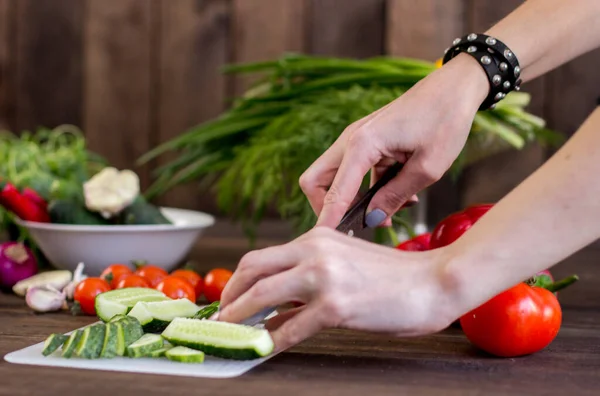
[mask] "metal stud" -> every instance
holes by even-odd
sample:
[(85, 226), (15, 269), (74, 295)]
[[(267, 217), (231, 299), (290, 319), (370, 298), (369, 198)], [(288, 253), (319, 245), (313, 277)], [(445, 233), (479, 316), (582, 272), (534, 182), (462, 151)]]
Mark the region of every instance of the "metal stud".
[(515, 86), (514, 90), (515, 88), (515, 91), (520, 91), (521, 89), (521, 87), (519, 86)]
[(495, 45), (497, 40), (492, 37), (488, 37), (487, 39), (486, 37), (486, 43), (489, 45)]
[(451, 48), (447, 48), (444, 50), (444, 54), (446, 54), (449, 50)]
[(469, 46), (467, 50), (467, 52), (472, 53), (476, 51), (478, 49), (474, 46)]
[(491, 58), (489, 56), (485, 55), (483, 56), (482, 56), (480, 60), (482, 64), (489, 65), (491, 62)]
[(501, 82), (501, 76), (499, 75), (494, 75), (492, 79), (492, 81), (494, 84), (495, 85), (499, 85)]
[(489, 48), (487, 49), (489, 53), (494, 54), (495, 52), (493, 49)]
[(511, 59), (513, 57), (513, 53), (509, 50), (507, 48), (504, 52), (504, 56), (508, 59)]
[(495, 100), (498, 101), (502, 99), (503, 98), (503, 94), (502, 92), (498, 92), (495, 96)]
[(515, 77), (519, 77), (520, 73), (520, 67), (518, 66), (517, 65), (514, 69), (514, 73)]
[(507, 63), (503, 62), (501, 62), (499, 66), (500, 70), (504, 72), (505, 71), (509, 68), (508, 67)]
[(489, 107), (489, 110), (492, 110), (496, 108), (496, 104), (495, 103), (493, 104)]
[(511, 85), (509, 81), (505, 81), (503, 84), (503, 86), (505, 89), (509, 89)]
[(472, 33), (467, 36), (468, 41), (474, 41), (477, 37), (478, 36), (474, 33)]
[(455, 38), (457, 39), (454, 39), (452, 44), (454, 45), (458, 45), (461, 41), (461, 39), (459, 38)]

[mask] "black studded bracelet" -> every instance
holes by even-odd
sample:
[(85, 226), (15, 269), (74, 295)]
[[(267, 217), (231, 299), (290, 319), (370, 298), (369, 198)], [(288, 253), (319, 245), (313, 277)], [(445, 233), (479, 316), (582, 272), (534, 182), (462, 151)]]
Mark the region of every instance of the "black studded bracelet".
[(462, 52), (466, 53), (475, 58), (478, 63), (482, 66), (488, 77), (490, 88), (489, 94), (480, 106), (479, 110), (493, 109), (496, 103), (503, 99), (508, 93), (514, 90), (520, 90), (521, 81), (520, 76), (521, 70), (516, 56), (504, 43), (493, 37), (482, 34), (472, 33), (461, 38), (458, 38), (453, 41), (452, 46), (446, 49), (443, 59), (443, 65)]

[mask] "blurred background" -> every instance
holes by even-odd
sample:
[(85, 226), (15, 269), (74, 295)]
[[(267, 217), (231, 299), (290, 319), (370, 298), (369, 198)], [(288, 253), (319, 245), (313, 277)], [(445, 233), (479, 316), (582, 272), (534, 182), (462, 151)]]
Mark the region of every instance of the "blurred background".
[[(339, 57), (363, 58), (386, 54), (435, 61), (454, 38), (472, 31), (482, 32), (519, 5), (522, 1), (466, 0), (60, 0), (0, 0), (0, 127), (17, 133), (40, 126), (51, 127), (66, 123), (78, 126), (84, 131), (90, 149), (104, 156), (116, 167), (136, 169), (144, 186), (149, 186), (151, 171), (166, 159), (159, 159), (139, 168), (134, 161), (153, 147), (179, 135), (191, 127), (218, 115), (228, 107), (227, 100), (242, 93), (248, 86), (248, 78), (224, 75), (219, 68), (230, 63), (276, 59), (287, 51)], [(456, 182), (446, 177), (430, 189), (427, 198), (427, 222), (432, 224), (452, 211), (471, 203), (497, 200), (532, 172), (551, 154), (551, 150), (532, 143), (522, 150), (511, 150), (488, 157), (467, 168)], [(522, 89), (532, 94), (532, 103), (526, 110), (545, 119), (549, 127), (567, 136), (573, 132), (594, 107), (600, 84), (600, 51), (594, 51), (526, 85)], [(212, 193), (192, 184), (175, 188), (157, 200), (160, 204), (207, 211), (220, 216)]]

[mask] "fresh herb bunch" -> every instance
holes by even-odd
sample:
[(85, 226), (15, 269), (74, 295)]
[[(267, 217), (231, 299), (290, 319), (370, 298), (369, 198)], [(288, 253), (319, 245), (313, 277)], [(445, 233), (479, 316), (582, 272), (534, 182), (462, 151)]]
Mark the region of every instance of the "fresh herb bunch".
[[(138, 161), (143, 164), (170, 151), (179, 152), (178, 157), (154, 171), (156, 179), (145, 195), (150, 199), (178, 185), (194, 181), (216, 188), (219, 205), (227, 214), (244, 223), (250, 233), (262, 218), (266, 209), (273, 204), (283, 218), (292, 219), (296, 232), (301, 233), (312, 227), (316, 218), (309, 204), (298, 185), (298, 180), (303, 171), (328, 148), (348, 125), (394, 100), (436, 68), (434, 63), (414, 59), (383, 57), (358, 60), (296, 55), (287, 55), (272, 61), (229, 66), (224, 70), (228, 73), (239, 74), (257, 73), (261, 75), (250, 89), (234, 101), (230, 109), (219, 117), (199, 125), (177, 137), (156, 147)], [(560, 143), (559, 135), (545, 128), (544, 120), (524, 111), (531, 98), (526, 93), (512, 92), (494, 110), (477, 113), (467, 145), (450, 170), (456, 176), (467, 165), (489, 154), (512, 147), (518, 149), (535, 140), (544, 143)], [(402, 218), (396, 217), (397, 223), (406, 225)], [(369, 182), (365, 176), (364, 186)]]
[[(77, 127), (70, 125), (62, 125), (53, 129), (45, 128), (40, 128), (33, 132), (29, 131), (24, 131), (18, 135), (8, 131), (0, 131), (0, 177), (10, 182), (20, 189), (28, 187), (34, 190), (47, 201), (53, 198), (68, 195), (82, 195), (83, 183), (91, 176), (106, 166), (106, 160), (86, 149), (86, 141), (84, 135)], [(28, 240), (27, 232), (14, 224), (12, 215), (0, 206), (0, 232), (9, 232), (11, 239)]]

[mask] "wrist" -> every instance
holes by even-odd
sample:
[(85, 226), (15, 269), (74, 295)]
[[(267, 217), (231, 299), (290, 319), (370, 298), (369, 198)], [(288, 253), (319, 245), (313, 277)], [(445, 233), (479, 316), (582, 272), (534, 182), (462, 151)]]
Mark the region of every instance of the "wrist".
[(467, 54), (461, 53), (442, 66), (440, 70), (444, 75), (444, 77), (456, 82), (456, 95), (458, 98), (458, 103), (464, 103), (470, 111), (476, 112), (489, 93), (490, 87), (486, 73), (474, 58)]

